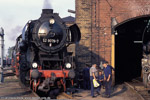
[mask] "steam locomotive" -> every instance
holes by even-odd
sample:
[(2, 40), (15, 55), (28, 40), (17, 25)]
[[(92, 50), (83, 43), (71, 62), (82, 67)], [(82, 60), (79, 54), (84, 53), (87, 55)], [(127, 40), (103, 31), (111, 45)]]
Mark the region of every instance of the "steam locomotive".
[(142, 63), (142, 67), (143, 81), (144, 85), (146, 88), (150, 88), (150, 40), (149, 39), (150, 35), (149, 31), (150, 27), (148, 27), (150, 26), (146, 27), (145, 32), (143, 35), (143, 54)]
[(142, 61), (142, 66), (143, 80), (144, 85), (147, 89), (147, 87), (150, 87), (150, 42), (147, 43), (147, 44), (143, 46), (144, 51)]
[(42, 12), (41, 17), (37, 20), (33, 20), (28, 22), (23, 29), (22, 33), (16, 40), (16, 44), (14, 48), (14, 50), (12, 54), (12, 65), (15, 69), (16, 75), (19, 76), (21, 82), (27, 86), (30, 86), (33, 91), (38, 92), (36, 91), (41, 91), (46, 93), (51, 92), (52, 88), (57, 87), (57, 86), (59, 82), (63, 89), (65, 92), (67, 87), (69, 83), (72, 86), (74, 84), (73, 80), (75, 77), (75, 73), (74, 69), (76, 68), (75, 63), (73, 56), (72, 57), (73, 52), (69, 52), (68, 53), (67, 48), (70, 44), (77, 43), (80, 41), (81, 35), (80, 31), (77, 25), (75, 24), (69, 27), (67, 27), (63, 21), (59, 16), (57, 13), (53, 13), (53, 9), (43, 9)]

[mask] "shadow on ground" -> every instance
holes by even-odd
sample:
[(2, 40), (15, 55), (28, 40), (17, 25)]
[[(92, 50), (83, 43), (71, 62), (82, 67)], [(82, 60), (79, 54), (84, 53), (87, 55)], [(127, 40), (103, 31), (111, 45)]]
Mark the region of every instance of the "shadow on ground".
[[(125, 92), (126, 90), (127, 92), (127, 88), (124, 84), (122, 87), (119, 87), (118, 85), (116, 86), (112, 89), (111, 97), (119, 95)], [(119, 90), (119, 91), (118, 92), (118, 90)]]
[(4, 97), (18, 97), (30, 94), (32, 94), (32, 91), (26, 91), (24, 92), (16, 93), (8, 95), (1, 96)]

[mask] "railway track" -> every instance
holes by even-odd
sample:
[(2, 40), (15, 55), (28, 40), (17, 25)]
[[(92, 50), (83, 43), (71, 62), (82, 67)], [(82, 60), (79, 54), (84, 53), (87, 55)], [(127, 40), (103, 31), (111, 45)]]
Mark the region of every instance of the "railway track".
[[(9, 99), (24, 100), (50, 100), (50, 97), (41, 97), (36, 93), (32, 91), (29, 87), (27, 87), (20, 83), (18, 77), (16, 77), (12, 70), (12, 68), (8, 67), (7, 67), (3, 69), (4, 73), (5, 80), (4, 84), (5, 82), (4, 86), (0, 86), (3, 87), (5, 87), (5, 85), (13, 85), (12, 87), (14, 86), (16, 88), (14, 89), (21, 88), (21, 90), (19, 94), (19, 91), (17, 95), (12, 95), (8, 93), (7, 95), (2, 97), (0, 96), (1, 97), (0, 100), (1, 100), (5, 99), (4, 100), (8, 99), (9, 100)], [(63, 92), (56, 98), (59, 99), (72, 99), (72, 94), (68, 95), (67, 93)], [(27, 95), (23, 96), (21, 93), (22, 92), (25, 91), (23, 92), (31, 95)], [(14, 94), (15, 94), (15, 90), (14, 92), (10, 92)], [(12, 89), (14, 88), (8, 88), (9, 89), (7, 90)], [(15, 83), (17, 85), (14, 85)]]
[(141, 99), (142, 100), (150, 100), (150, 93), (147, 91), (150, 91), (150, 88), (145, 88), (141, 80), (135, 79), (134, 79), (130, 82), (125, 82), (125, 84), (133, 90), (133, 92), (137, 93)]
[(3, 69), (4, 83), (0, 84), (1, 91), (0, 92), (0, 100), (7, 100), (5, 99), (9, 100), (13, 100), (11, 99), (16, 100), (42, 100), (40, 97), (29, 88), (26, 88), (20, 85), (20, 83), (18, 79), (13, 72), (11, 67), (6, 67)]

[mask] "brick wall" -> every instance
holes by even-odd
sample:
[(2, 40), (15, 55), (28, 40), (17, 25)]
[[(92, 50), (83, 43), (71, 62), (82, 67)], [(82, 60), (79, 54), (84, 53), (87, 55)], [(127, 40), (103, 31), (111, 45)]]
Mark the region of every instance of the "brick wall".
[(76, 0), (76, 22), (80, 28), (82, 34), (81, 38), (82, 36), (81, 40), (76, 49), (76, 55), (78, 59), (79, 65), (80, 66), (85, 66), (85, 63), (91, 64), (95, 63), (99, 64), (100, 61), (105, 60), (111, 63), (111, 18), (115, 18), (118, 23), (116, 26), (133, 19), (136, 18), (150, 15), (150, 0)]
[(91, 62), (91, 2), (88, 2), (91, 0), (76, 0), (76, 12), (77, 10), (76, 17), (76, 22), (80, 28), (81, 33), (82, 33), (81, 37), (81, 41), (80, 42), (76, 47), (76, 56), (78, 61), (78, 65), (79, 67), (81, 66), (85, 66), (85, 63), (90, 64)]

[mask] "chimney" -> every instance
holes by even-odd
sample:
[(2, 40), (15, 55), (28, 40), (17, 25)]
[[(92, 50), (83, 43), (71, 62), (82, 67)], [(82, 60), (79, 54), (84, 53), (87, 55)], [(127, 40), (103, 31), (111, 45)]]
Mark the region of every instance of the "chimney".
[(42, 9), (42, 15), (47, 14), (53, 14), (53, 9)]

